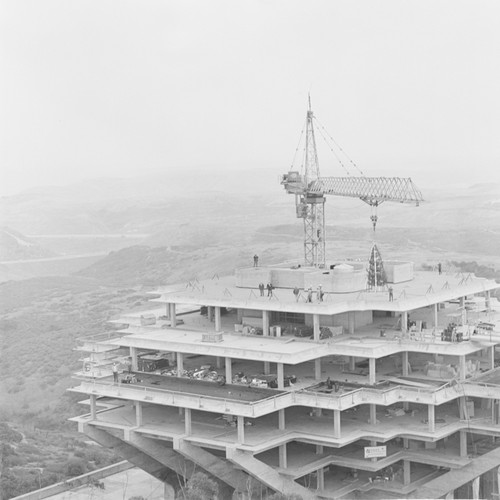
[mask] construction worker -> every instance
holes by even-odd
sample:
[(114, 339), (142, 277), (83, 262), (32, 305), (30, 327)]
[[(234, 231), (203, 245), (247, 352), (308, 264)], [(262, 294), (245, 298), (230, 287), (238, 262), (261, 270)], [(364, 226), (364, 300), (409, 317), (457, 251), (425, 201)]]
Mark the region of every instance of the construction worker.
[(296, 285), (293, 290), (293, 293), (296, 299), (296, 302), (298, 302), (299, 298), (300, 291), (298, 287)]
[(319, 287), (318, 288), (317, 293), (318, 302), (322, 302), (323, 300), (324, 293), (322, 289), (322, 285), (321, 284), (317, 286)]
[(438, 270), (438, 274), (441, 275), (442, 273), (442, 264), (440, 263), (439, 262), (437, 266)]
[(268, 297), (272, 297), (273, 293), (273, 287), (271, 283), (269, 283), (267, 285), (267, 289), (268, 293), (267, 295)]
[(260, 296), (263, 297), (264, 295), (264, 291), (265, 287), (263, 283), (261, 283), (259, 284)]
[(113, 377), (113, 382), (116, 383), (118, 382), (118, 366), (116, 362), (114, 362), (112, 367)]
[(253, 258), (254, 266), (254, 267), (258, 267), (258, 260), (259, 258), (257, 254), (255, 254)]
[(312, 287), (310, 287), (308, 288), (307, 301), (308, 303), (312, 303), (312, 297), (313, 293), (312, 291)]
[(389, 301), (393, 302), (393, 288), (391, 286), (388, 288), (389, 296)]

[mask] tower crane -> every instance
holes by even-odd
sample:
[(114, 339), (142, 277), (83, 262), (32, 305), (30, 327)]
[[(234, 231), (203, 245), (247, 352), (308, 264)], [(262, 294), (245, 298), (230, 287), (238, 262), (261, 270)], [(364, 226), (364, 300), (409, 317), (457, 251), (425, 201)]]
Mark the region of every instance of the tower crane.
[[(297, 218), (302, 218), (304, 225), (304, 246), (305, 266), (325, 268), (325, 217), (324, 208), (326, 200), (325, 196), (330, 195), (359, 198), (374, 209), (385, 201), (390, 201), (418, 205), (423, 199), (421, 193), (410, 178), (390, 177), (367, 177), (363, 175), (342, 177), (320, 177), (314, 126), (315, 117), (311, 108), (310, 97), (306, 120), (305, 151), (304, 157), (303, 174), (293, 169), (283, 176), (281, 182), (287, 193), (295, 195), (296, 213)], [(377, 221), (377, 214), (372, 214), (371, 219), (374, 231)]]

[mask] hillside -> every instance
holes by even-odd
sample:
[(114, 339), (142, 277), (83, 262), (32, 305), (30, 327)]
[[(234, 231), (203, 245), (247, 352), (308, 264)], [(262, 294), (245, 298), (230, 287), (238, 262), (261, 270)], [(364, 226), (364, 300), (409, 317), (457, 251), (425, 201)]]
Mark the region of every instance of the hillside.
[(42, 246), (19, 232), (7, 227), (0, 227), (0, 261), (11, 261), (35, 259), (53, 257), (58, 254)]

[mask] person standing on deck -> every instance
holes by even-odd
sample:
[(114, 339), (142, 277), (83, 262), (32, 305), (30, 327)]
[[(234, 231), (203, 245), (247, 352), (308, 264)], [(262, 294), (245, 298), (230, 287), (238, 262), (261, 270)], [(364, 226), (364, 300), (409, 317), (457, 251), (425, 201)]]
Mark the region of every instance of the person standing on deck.
[(259, 258), (257, 254), (255, 254), (253, 258), (254, 267), (258, 267), (258, 260)]
[(296, 302), (298, 302), (299, 298), (300, 291), (298, 287), (296, 285), (293, 290), (293, 293), (296, 299)]
[(393, 288), (391, 287), (388, 288), (389, 296), (389, 301), (393, 301)]
[(113, 377), (113, 382), (116, 383), (118, 382), (118, 366), (116, 362), (114, 362), (112, 367)]

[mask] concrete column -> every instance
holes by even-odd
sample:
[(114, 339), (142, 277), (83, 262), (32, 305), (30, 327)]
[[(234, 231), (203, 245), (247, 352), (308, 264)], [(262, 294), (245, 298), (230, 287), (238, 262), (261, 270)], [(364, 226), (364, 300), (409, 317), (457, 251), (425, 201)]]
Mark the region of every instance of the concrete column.
[(264, 362), (264, 374), (269, 375), (271, 372), (271, 367), (270, 362)]
[(170, 306), (170, 313), (171, 327), (175, 327), (177, 326), (176, 313), (176, 305), (175, 303), (171, 303)]
[(92, 420), (96, 420), (97, 418), (97, 396), (95, 395), (90, 395), (90, 402), (91, 418)]
[(143, 425), (143, 407), (141, 402), (139, 401), (138, 401), (133, 404), (135, 404), (136, 422), (136, 426), (139, 427)]
[(243, 309), (239, 308), (237, 310), (237, 321), (240, 325), (242, 323), (243, 319)]
[(319, 490), (323, 490), (324, 488), (324, 469), (322, 468), (317, 470), (317, 489)]
[(435, 432), (435, 406), (432, 404), (428, 404), (428, 428), (429, 432)]
[(284, 444), (279, 446), (279, 467), (285, 469), (287, 468), (287, 446), (288, 445)]
[(165, 310), (166, 308), (165, 314), (167, 319), (170, 319), (170, 303), (166, 303), (166, 307)]
[(479, 497), (480, 485), (480, 476), (477, 476), (476, 478), (472, 480), (472, 500), (479, 500), (480, 496)]
[(129, 353), (131, 360), (131, 366), (133, 371), (137, 371), (139, 369), (138, 368), (137, 347), (130, 347), (129, 349)]
[(220, 332), (221, 330), (221, 310), (220, 306), (216, 306), (215, 309), (215, 330), (216, 332)]
[(466, 398), (467, 397), (463, 396), (459, 398), (458, 397), (459, 414), (460, 420), (462, 420), (466, 419)]
[(465, 306), (465, 296), (461, 297), (460, 298), (460, 307), (463, 309)]
[(232, 358), (226, 357), (225, 360), (225, 374), (226, 382), (230, 384), (232, 383)]
[(177, 355), (177, 377), (182, 376), (181, 374), (184, 369), (183, 364), (183, 360), (184, 358), (183, 353), (178, 352), (176, 355)]
[(355, 314), (353, 311), (349, 311), (348, 314), (348, 332), (349, 334), (353, 334), (355, 330)]
[(409, 439), (407, 438), (403, 438), (403, 449), (409, 449)]
[(264, 310), (262, 311), (263, 317), (263, 321), (262, 325), (263, 331), (263, 336), (267, 336), (270, 334), (269, 327), (269, 311)]
[(495, 346), (491, 346), (489, 349), (489, 369), (494, 369), (495, 365)]
[(485, 294), (485, 306), (488, 313), (491, 309), (491, 306), (490, 291), (486, 291)]
[(408, 321), (408, 313), (407, 311), (403, 311), (401, 317), (401, 330), (403, 333), (407, 333), (408, 329), (407, 327)]
[(350, 356), (349, 359), (349, 371), (355, 371), (355, 362), (356, 358), (354, 356)]
[(437, 304), (434, 304), (434, 328), (438, 328), (438, 317), (439, 303), (435, 303)]
[(375, 404), (371, 404), (369, 405), (370, 411), (369, 423), (372, 425), (376, 425), (377, 421), (376, 416), (376, 406)]
[(321, 380), (321, 358), (318, 358), (314, 360), (315, 375), (315, 379), (316, 381)]
[(340, 439), (341, 435), (341, 411), (339, 410), (333, 410), (334, 420), (334, 437), (338, 439)]
[(284, 367), (283, 363), (277, 363), (277, 379), (278, 389), (284, 389)]
[(316, 445), (316, 454), (322, 454), (324, 452), (324, 448), (323, 445)]
[(465, 380), (466, 376), (466, 356), (464, 355), (460, 355), (459, 358), (459, 379), (461, 380)]
[(376, 382), (376, 359), (374, 358), (369, 358), (369, 384), (373, 386)]
[(282, 409), (278, 411), (278, 429), (281, 430), (285, 430), (285, 409)]
[(242, 416), (237, 416), (237, 435), (238, 443), (240, 444), (244, 444), (244, 417)]
[(454, 498), (454, 490), (452, 490), (446, 494), (445, 499), (446, 500), (453, 500)]
[(404, 460), (403, 463), (403, 484), (406, 486), (410, 484), (411, 482), (411, 471), (410, 467), (411, 462), (408, 460)]
[(222, 369), (222, 358), (218, 356), (216, 358), (216, 368), (220, 369), (221, 367)]
[(208, 306), (207, 309), (207, 317), (210, 322), (214, 321), (214, 307), (212, 306)]
[(185, 410), (185, 434), (189, 436), (192, 434), (192, 420), (191, 409), (187, 408)]
[(409, 355), (408, 351), (404, 351), (403, 353), (402, 351), (402, 375), (404, 376), (408, 376), (409, 374), (409, 369), (408, 371), (409, 363)]
[(460, 456), (465, 459), (468, 455), (467, 438), (467, 431), (463, 430), (460, 431)]
[(313, 337), (315, 341), (319, 341), (320, 339), (320, 329), (319, 314), (313, 314)]
[[(377, 442), (375, 441), (370, 441), (370, 445), (371, 447), (375, 447), (377, 446)], [(370, 459), (372, 463), (373, 462), (377, 462), (379, 460), (375, 457), (374, 457)]]

